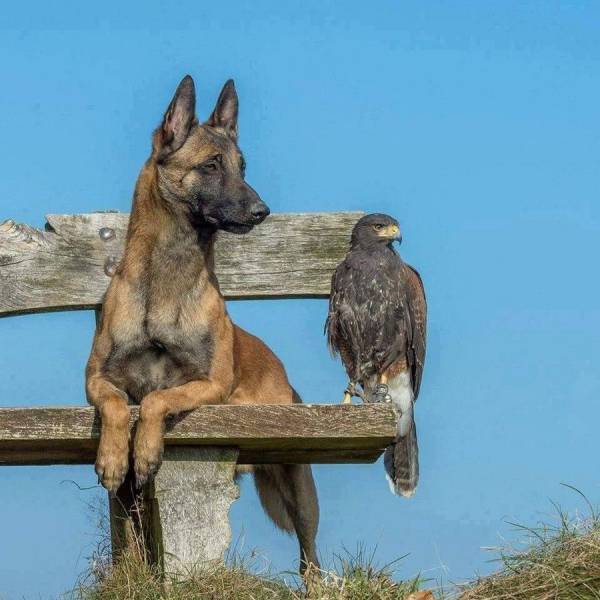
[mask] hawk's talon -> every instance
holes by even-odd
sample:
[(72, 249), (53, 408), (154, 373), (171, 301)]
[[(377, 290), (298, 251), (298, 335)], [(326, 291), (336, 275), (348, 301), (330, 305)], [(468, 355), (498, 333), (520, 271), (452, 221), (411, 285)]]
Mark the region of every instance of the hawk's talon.
[(352, 404), (352, 397), (359, 397), (365, 403), (365, 397), (363, 391), (358, 389), (356, 383), (350, 381), (344, 391), (344, 397), (341, 404)]

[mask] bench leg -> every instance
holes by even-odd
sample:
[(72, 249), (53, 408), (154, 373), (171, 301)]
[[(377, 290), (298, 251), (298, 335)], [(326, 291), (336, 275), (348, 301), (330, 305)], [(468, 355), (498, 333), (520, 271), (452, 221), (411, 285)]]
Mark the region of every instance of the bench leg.
[(150, 494), (153, 520), (152, 529), (156, 555), (165, 574), (182, 574), (223, 559), (231, 541), (231, 530), (229, 520), (230, 504), (239, 497), (239, 489), (234, 480), (238, 451), (233, 448), (205, 448), (167, 447), (162, 465), (154, 480)]
[(149, 511), (151, 506), (148, 501), (149, 493), (149, 485), (138, 491), (135, 485), (135, 475), (132, 468), (115, 496), (109, 495), (109, 508), (112, 552), (113, 560), (118, 560), (121, 555), (126, 552), (131, 554), (139, 560), (151, 564), (156, 562), (156, 557), (153, 551), (153, 545), (150, 538), (151, 532), (151, 515)]
[(234, 478), (238, 452), (236, 448), (196, 447), (165, 447), (163, 463), (155, 478), (141, 493), (133, 491), (128, 479), (119, 491), (117, 498), (111, 500), (111, 525), (113, 544), (113, 556), (118, 560), (118, 554), (128, 547), (145, 560), (159, 565), (163, 573), (170, 575), (183, 575), (223, 559), (231, 541), (231, 530), (229, 520), (230, 504), (239, 497), (239, 490)]

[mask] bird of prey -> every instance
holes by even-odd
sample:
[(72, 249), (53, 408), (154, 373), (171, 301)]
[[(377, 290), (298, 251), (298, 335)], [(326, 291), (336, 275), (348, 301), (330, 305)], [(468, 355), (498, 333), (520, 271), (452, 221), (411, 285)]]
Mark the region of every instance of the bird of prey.
[(396, 439), (385, 451), (384, 463), (391, 491), (410, 498), (414, 493), (419, 477), (417, 440), (413, 409), (420, 388), (426, 348), (426, 301), (422, 281), (417, 271), (404, 262), (393, 247), (393, 241), (401, 242), (400, 227), (395, 219), (385, 214), (371, 214), (361, 218), (353, 228), (349, 252), (333, 273), (328, 316), (325, 326), (329, 347), (333, 355), (340, 354), (350, 381), (345, 391), (343, 403), (351, 403), (351, 396), (358, 395), (366, 402), (391, 402), (399, 417)]

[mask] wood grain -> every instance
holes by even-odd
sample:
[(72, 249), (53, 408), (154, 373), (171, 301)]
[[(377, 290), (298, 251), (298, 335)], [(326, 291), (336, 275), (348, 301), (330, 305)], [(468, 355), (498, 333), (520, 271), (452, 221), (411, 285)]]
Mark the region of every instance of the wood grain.
[[(114, 212), (101, 212), (77, 215), (48, 215), (45, 232), (10, 220), (0, 223), (0, 315), (67, 309), (95, 308), (100, 304), (110, 278), (105, 272), (106, 260), (119, 260), (123, 251), (129, 214)], [(325, 297), (329, 295), (332, 272), (347, 251), (351, 229), (362, 213), (354, 212), (322, 213), (274, 214), (245, 236), (220, 232), (216, 245), (216, 271), (222, 291), (227, 298)], [(114, 237), (102, 240), (100, 232), (103, 227), (114, 230)]]
[[(169, 424), (164, 438), (167, 446), (215, 446), (240, 448), (240, 463), (254, 464), (267, 463), (349, 463), (374, 461), (393, 439), (396, 427), (396, 418), (390, 404), (372, 404), (368, 405), (318, 405), (204, 406)], [(99, 434), (99, 420), (93, 408), (83, 407), (70, 407), (44, 408), (0, 408), (0, 465), (55, 464), (83, 464), (93, 462)], [(133, 430), (138, 414), (138, 407), (131, 407), (130, 423)]]

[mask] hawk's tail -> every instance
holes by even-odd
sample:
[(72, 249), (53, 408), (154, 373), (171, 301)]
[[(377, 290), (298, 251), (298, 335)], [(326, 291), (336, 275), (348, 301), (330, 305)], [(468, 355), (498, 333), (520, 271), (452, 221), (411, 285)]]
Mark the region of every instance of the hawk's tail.
[(403, 414), (400, 420), (396, 440), (385, 450), (384, 463), (386, 474), (392, 493), (406, 497), (410, 497), (415, 493), (419, 477), (418, 448), (416, 427), (413, 414), (411, 409), (410, 414)]

